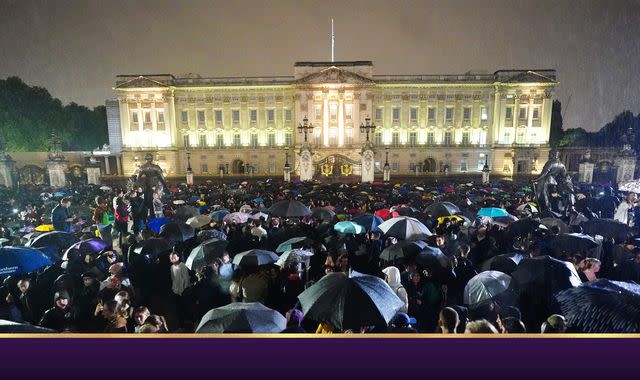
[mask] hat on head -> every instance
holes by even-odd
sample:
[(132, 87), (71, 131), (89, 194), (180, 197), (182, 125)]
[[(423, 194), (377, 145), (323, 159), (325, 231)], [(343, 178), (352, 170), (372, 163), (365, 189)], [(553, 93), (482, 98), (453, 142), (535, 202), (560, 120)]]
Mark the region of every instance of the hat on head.
[(54, 294), (54, 301), (56, 301), (60, 299), (65, 299), (69, 300), (70, 298), (68, 292), (64, 291), (59, 291)]
[(389, 324), (397, 326), (404, 326), (412, 324), (416, 324), (416, 322), (417, 322), (415, 318), (409, 317), (409, 315), (405, 313), (398, 313), (390, 320)]

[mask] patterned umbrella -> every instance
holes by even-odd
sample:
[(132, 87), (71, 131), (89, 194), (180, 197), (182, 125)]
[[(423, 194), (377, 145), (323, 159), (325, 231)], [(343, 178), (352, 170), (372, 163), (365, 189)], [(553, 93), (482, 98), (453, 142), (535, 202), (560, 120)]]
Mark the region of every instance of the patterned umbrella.
[(234, 256), (233, 260), (233, 264), (244, 266), (257, 266), (271, 264), (275, 263), (279, 258), (276, 254), (270, 251), (263, 250), (257, 249), (253, 249), (248, 251), (242, 252)]
[(431, 231), (420, 221), (411, 217), (401, 216), (399, 217), (395, 217), (386, 221), (378, 226), (379, 229), (388, 236), (392, 236), (404, 240), (422, 240), (432, 235)]
[(0, 247), (0, 277), (15, 275), (27, 274), (38, 270), (46, 266), (53, 264), (52, 260), (39, 250), (33, 248), (21, 247)]

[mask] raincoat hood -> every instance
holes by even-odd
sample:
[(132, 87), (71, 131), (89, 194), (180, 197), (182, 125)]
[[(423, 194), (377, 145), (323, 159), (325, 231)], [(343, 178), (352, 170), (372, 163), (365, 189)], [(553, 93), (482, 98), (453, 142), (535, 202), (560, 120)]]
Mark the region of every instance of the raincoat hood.
[(401, 283), (401, 277), (399, 269), (394, 266), (389, 266), (383, 270), (383, 273), (388, 277), (387, 282), (391, 288), (395, 291), (400, 287), (402, 286)]

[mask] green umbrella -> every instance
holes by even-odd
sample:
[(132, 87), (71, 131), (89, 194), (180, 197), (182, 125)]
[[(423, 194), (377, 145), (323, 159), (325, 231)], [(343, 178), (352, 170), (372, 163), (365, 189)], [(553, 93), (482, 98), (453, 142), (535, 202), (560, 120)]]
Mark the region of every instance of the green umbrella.
[(334, 230), (340, 233), (347, 234), (361, 234), (366, 232), (365, 228), (359, 224), (349, 221), (342, 221), (334, 224)]

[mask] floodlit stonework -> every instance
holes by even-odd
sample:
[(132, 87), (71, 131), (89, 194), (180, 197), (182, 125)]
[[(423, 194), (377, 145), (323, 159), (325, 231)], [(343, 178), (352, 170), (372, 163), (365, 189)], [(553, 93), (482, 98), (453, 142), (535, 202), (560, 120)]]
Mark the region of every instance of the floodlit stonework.
[(369, 136), (375, 152), (374, 165), (376, 176), (381, 176), (387, 147), (392, 175), (480, 174), (486, 159), (494, 175), (537, 174), (548, 157), (552, 100), (557, 83), (555, 70), (501, 70), (492, 74), (472, 73), (457, 75), (374, 75), (372, 61), (348, 62), (295, 62), (293, 76), (204, 78), (198, 75), (119, 75), (114, 88), (117, 99), (117, 118), (122, 146), (122, 166), (125, 175), (131, 175), (148, 151), (154, 152), (156, 161), (170, 176), (183, 176), (187, 169), (186, 151), (191, 152), (191, 165), (196, 176), (240, 175), (245, 176), (282, 176), (285, 159), (285, 146), (290, 148), (294, 177), (300, 174), (300, 150), (305, 137), (297, 128), (306, 116), (314, 128), (309, 134), (315, 178), (361, 177), (361, 151), (366, 139), (360, 128), (367, 116), (377, 128)]

